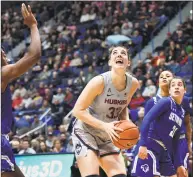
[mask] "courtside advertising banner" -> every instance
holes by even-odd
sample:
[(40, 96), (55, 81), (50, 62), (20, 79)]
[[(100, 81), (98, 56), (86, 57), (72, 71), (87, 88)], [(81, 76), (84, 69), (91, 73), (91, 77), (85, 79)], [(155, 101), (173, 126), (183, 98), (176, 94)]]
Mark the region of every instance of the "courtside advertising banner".
[(74, 155), (75, 154), (45, 154), (37, 155), (39, 154), (35, 155), (17, 155), (16, 158), (16, 163), (22, 171), (24, 173), (25, 177), (70, 177), (71, 175), (71, 167), (73, 163)]

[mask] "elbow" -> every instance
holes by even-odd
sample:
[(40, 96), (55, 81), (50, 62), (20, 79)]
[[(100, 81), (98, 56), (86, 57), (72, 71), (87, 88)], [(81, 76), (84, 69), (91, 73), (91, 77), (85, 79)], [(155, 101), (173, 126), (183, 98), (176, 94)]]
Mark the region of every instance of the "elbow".
[(77, 118), (79, 117), (79, 110), (76, 108), (74, 108), (72, 112), (73, 116)]
[(36, 51), (35, 56), (36, 60), (39, 61), (41, 57), (41, 47), (40, 49)]
[(77, 118), (78, 119), (82, 120), (84, 116), (83, 117), (84, 111), (80, 109), (75, 107), (72, 112), (73, 116)]
[(34, 54), (31, 54), (31, 56), (32, 60), (36, 63), (40, 60), (41, 56), (41, 51), (38, 51), (34, 52)]

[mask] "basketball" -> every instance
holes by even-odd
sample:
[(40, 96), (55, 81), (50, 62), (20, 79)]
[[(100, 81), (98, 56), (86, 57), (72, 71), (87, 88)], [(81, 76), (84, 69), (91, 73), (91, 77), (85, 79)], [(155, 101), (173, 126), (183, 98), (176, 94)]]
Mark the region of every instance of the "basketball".
[(139, 133), (140, 135), (138, 127), (133, 123), (127, 120), (121, 120), (119, 123), (115, 124), (115, 126), (120, 128), (124, 130), (121, 132), (118, 131), (117, 133), (119, 134), (120, 138), (118, 141), (113, 140), (113, 144), (117, 147), (121, 149), (129, 149), (131, 148), (138, 142), (139, 138)]

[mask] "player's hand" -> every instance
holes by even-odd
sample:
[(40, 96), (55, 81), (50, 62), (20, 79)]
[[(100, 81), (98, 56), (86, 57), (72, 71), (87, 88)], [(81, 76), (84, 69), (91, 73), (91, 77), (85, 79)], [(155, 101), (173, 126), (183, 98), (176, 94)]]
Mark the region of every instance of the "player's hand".
[(181, 166), (177, 168), (177, 176), (180, 177), (188, 177), (188, 173), (185, 167), (183, 166)]
[(124, 131), (122, 129), (115, 126), (115, 124), (119, 122), (120, 121), (113, 121), (115, 122), (105, 123), (104, 122), (102, 129), (107, 132), (107, 133), (109, 136), (112, 142), (113, 140), (113, 139), (117, 141), (120, 137), (119, 136), (116, 131)]
[(28, 26), (30, 28), (35, 25), (37, 26), (37, 22), (31, 10), (31, 8), (28, 4), (28, 9), (24, 3), (22, 3), (21, 9), (22, 15), (24, 19), (24, 24)]
[(138, 157), (143, 160), (146, 159), (148, 159), (148, 154), (147, 147), (144, 146), (140, 146), (139, 148)]

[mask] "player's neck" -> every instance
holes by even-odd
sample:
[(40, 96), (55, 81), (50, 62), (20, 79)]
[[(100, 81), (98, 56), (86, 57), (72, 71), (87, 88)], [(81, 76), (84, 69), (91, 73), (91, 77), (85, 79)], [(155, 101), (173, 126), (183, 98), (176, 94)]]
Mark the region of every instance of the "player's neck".
[(183, 102), (182, 101), (183, 97), (178, 98), (174, 97), (172, 97), (175, 102), (179, 105)]
[(116, 71), (111, 71), (111, 76), (113, 83), (121, 84), (125, 83), (126, 77), (125, 72), (121, 73), (115, 72)]
[(126, 77), (125, 73), (118, 73), (114, 71), (111, 71), (111, 77), (113, 85), (119, 90), (122, 90), (122, 87), (120, 86), (126, 85)]
[(161, 89), (160, 95), (163, 97), (166, 97), (170, 95), (169, 92), (169, 90), (167, 89)]

